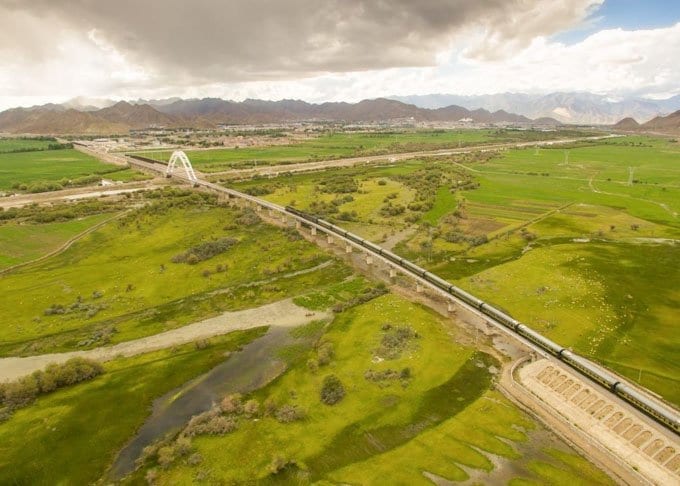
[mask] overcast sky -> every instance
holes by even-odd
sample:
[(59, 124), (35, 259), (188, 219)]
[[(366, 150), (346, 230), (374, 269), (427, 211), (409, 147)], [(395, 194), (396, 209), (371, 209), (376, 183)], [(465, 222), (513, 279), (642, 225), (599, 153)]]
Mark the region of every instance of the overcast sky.
[(239, 100), (250, 97), (269, 99), (295, 98), (310, 101), (355, 101), (382, 96), (438, 93), (477, 94), (516, 92), (590, 91), (615, 97), (633, 95), (659, 98), (680, 94), (680, 0), (151, 0), (0, 0), (0, 108), (64, 101), (77, 96), (122, 99), (215, 96)]

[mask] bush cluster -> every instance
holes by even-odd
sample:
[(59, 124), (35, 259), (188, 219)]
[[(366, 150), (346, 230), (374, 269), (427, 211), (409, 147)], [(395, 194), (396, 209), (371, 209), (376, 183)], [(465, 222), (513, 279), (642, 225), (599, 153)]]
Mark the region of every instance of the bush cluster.
[(400, 204), (394, 205), (389, 200), (385, 205), (380, 208), (380, 214), (384, 217), (391, 217), (403, 214), (406, 210), (405, 206)]
[(363, 293), (345, 302), (339, 303), (333, 306), (333, 312), (338, 313), (342, 312), (347, 309), (363, 304), (378, 297), (388, 293), (388, 288), (382, 283), (380, 283), (374, 287), (366, 288)]
[(232, 432), (237, 429), (238, 425), (235, 417), (231, 416), (225, 416), (221, 414), (219, 409), (215, 408), (196, 416), (192, 417), (185, 429), (183, 433), (185, 436), (192, 437), (196, 435), (224, 435)]
[(391, 369), (387, 369), (382, 371), (377, 371), (369, 368), (364, 374), (364, 378), (368, 381), (376, 383), (382, 387), (389, 386), (389, 382), (399, 380), (401, 381), (403, 386), (406, 386), (412, 375), (410, 368), (406, 367), (399, 371)]
[(259, 217), (255, 211), (250, 208), (245, 208), (242, 212), (235, 220), (236, 224), (240, 226), (253, 226), (257, 224), (261, 221)]
[(315, 350), (314, 354), (307, 362), (308, 369), (314, 373), (321, 367), (328, 365), (331, 361), (334, 356), (334, 347), (332, 343), (328, 341), (321, 341), (317, 346)]
[(345, 193), (354, 193), (358, 191), (359, 187), (357, 180), (352, 176), (348, 174), (343, 174), (329, 177), (321, 181), (317, 187), (320, 192), (340, 194)]
[(306, 415), (305, 411), (297, 405), (286, 404), (277, 408), (273, 414), (277, 421), (284, 423), (288, 423), (304, 419)]
[(50, 364), (43, 370), (37, 371), (30, 375), (12, 382), (0, 383), (0, 411), (0, 415), (8, 416), (13, 411), (32, 403), (39, 395), (49, 393), (57, 389), (91, 379), (103, 373), (104, 369), (100, 363), (89, 359), (77, 357), (69, 360), (62, 364)]
[[(101, 304), (89, 303), (84, 302), (81, 296), (78, 296), (75, 302), (69, 305), (65, 306), (61, 304), (52, 304), (51, 306), (44, 310), (44, 315), (47, 316), (59, 315), (77, 313), (84, 313), (87, 318), (92, 318), (100, 311), (104, 309), (105, 305)], [(97, 299), (101, 297), (95, 297), (93, 293), (93, 299)]]
[(394, 327), (390, 324), (385, 324), (382, 328), (384, 333), (379, 346), (375, 351), (375, 355), (384, 359), (397, 359), (406, 348), (411, 341), (420, 337), (416, 331), (409, 326), (402, 326)]
[(443, 237), (446, 241), (454, 243), (467, 243), (472, 246), (479, 246), (488, 242), (488, 237), (485, 235), (470, 236), (466, 235), (460, 231), (456, 230), (451, 230), (443, 235)]
[(27, 222), (45, 223), (57, 221), (64, 221), (95, 214), (124, 209), (125, 203), (118, 201), (88, 200), (90, 201), (85, 201), (57, 204), (50, 206), (29, 205), (19, 208), (10, 208), (4, 211), (0, 207), (0, 220), (19, 220)]
[(233, 238), (222, 238), (218, 240), (202, 243), (191, 248), (185, 252), (174, 256), (171, 260), (174, 263), (186, 263), (192, 265), (207, 260), (227, 251), (239, 241)]
[(244, 191), (245, 193), (254, 196), (262, 196), (271, 194), (277, 189), (272, 185), (259, 185), (252, 187), (246, 188)]

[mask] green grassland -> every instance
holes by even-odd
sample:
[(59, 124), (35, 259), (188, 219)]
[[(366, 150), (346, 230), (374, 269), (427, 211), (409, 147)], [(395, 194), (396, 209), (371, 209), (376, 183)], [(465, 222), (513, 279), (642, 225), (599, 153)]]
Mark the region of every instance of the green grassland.
[[(4, 308), (3, 323), (0, 329), (0, 354), (29, 354), (82, 347), (84, 341), (96, 345), (118, 342), (153, 334), (196, 321), (202, 317), (264, 303), (301, 293), (309, 288), (320, 287), (349, 275), (351, 271), (314, 246), (294, 235), (252, 219), (242, 222), (242, 212), (217, 204), (214, 197), (186, 191), (168, 190), (148, 194), (150, 204), (89, 234), (60, 255), (0, 277), (0, 307)], [(236, 242), (226, 251), (196, 264), (173, 263), (172, 259), (199, 244), (232, 237)], [(103, 333), (111, 339), (105, 343), (90, 339)], [(329, 265), (316, 268), (326, 261)]]
[[(303, 351), (284, 374), (271, 385), (253, 394), (260, 401), (293, 405), (305, 411), (305, 419), (284, 424), (268, 415), (256, 420), (241, 418), (236, 431), (222, 437), (198, 436), (192, 440), (192, 453), (201, 457), (200, 464), (190, 465), (186, 460), (178, 459), (166, 469), (157, 467), (151, 462), (146, 466), (156, 470), (158, 484), (189, 484), (197, 480), (220, 483), (259, 482), (266, 484), (306, 484), (314, 481), (355, 484), (429, 484), (422, 472), (430, 472), (452, 480), (468, 480), (470, 470), (484, 474), (494, 469), (491, 454), (514, 460), (522, 458), (521, 445), (531, 440), (533, 422), (490, 388), (493, 380), (490, 366), (498, 364), (490, 356), (459, 345), (448, 335), (442, 318), (431, 311), (392, 295), (386, 295), (339, 314), (324, 332), (320, 342), (331, 343), (335, 351), (330, 363), (316, 370), (308, 368), (307, 357), (316, 355), (314, 351)], [(572, 452), (563, 452), (565, 460), (537, 460), (539, 464), (549, 466), (583, 482), (608, 483), (607, 478)], [(419, 336), (395, 359), (376, 360), (376, 354), (388, 323), (395, 327), (410, 326)], [(336, 375), (346, 387), (346, 398), (332, 406), (319, 403), (319, 390), (324, 377), (331, 373)], [(373, 383), (365, 377), (366, 370), (381, 371), (404, 368), (410, 369), (409, 379)], [(540, 480), (546, 477), (540, 469), (525, 467), (516, 476)], [(290, 465), (277, 474), (271, 474), (270, 465), (276, 456)], [(143, 471), (132, 477), (133, 483), (142, 477)], [(553, 442), (540, 447), (558, 446)], [(233, 453), (246, 450), (247, 454)]]
[(0, 269), (33, 260), (57, 249), (71, 238), (112, 216), (108, 214), (98, 214), (63, 222), (41, 224), (9, 223), (0, 226)]
[(62, 150), (54, 150), (14, 153), (0, 153), (0, 190), (8, 190), (23, 185), (30, 191), (32, 186), (41, 183), (58, 183), (64, 179), (71, 180), (94, 175), (102, 175), (106, 174), (106, 178), (112, 178), (115, 172), (124, 170), (123, 168), (103, 163), (94, 158), (73, 149), (66, 149)]
[(680, 251), (677, 246), (654, 244), (637, 244), (610, 242), (556, 244), (531, 250), (516, 260), (485, 270), (460, 281), (461, 286), (511, 312), (514, 316), (555, 340), (599, 361), (675, 403), (680, 403), (680, 364), (676, 359), (680, 341), (675, 319), (680, 301)]
[[(261, 197), (322, 215), (372, 241), (382, 242), (410, 227), (412, 231), (396, 244), (395, 251), (495, 303), (544, 332), (558, 342), (594, 358), (637, 381), (678, 404), (680, 372), (676, 364), (677, 330), (672, 314), (680, 305), (678, 264), (680, 232), (680, 146), (665, 139), (646, 137), (624, 137), (596, 143), (577, 144), (572, 147), (510, 150), (493, 157), (456, 156), (444, 159), (413, 160), (393, 166), (348, 169), (240, 183), (237, 187), (247, 191), (266, 193)], [(353, 201), (339, 203), (337, 213), (320, 214), (317, 202), (338, 200), (344, 195), (324, 192), (323, 181), (350, 176), (359, 183)], [(387, 187), (407, 209), (399, 215), (381, 213)], [(357, 215), (344, 222), (339, 215), (351, 208)], [(413, 181), (430, 181), (424, 190)], [(424, 207), (412, 207), (412, 202), (425, 202)]]
[[(544, 132), (501, 130), (462, 130), (430, 130), (357, 133), (335, 132), (295, 144), (268, 147), (227, 149), (191, 150), (186, 152), (195, 168), (207, 173), (221, 171), (233, 168), (243, 168), (261, 165), (273, 165), (314, 161), (340, 158), (460, 147), (488, 143), (498, 143), (528, 140), (556, 138), (567, 136), (573, 136), (575, 132), (566, 131), (554, 132)], [(172, 152), (140, 152), (139, 154), (161, 161), (168, 161)]]
[(212, 338), (208, 347), (199, 349), (193, 343), (130, 358), (118, 359), (104, 364), (105, 373), (93, 380), (41, 397), (31, 406), (18, 411), (8, 420), (0, 424), (0, 484), (69, 485), (91, 484), (101, 477), (118, 452), (145, 420), (155, 398), (208, 371), (225, 360), (225, 353), (232, 352), (262, 334), (261, 328)]
[(0, 138), (0, 153), (27, 151), (36, 151), (48, 149), (51, 144), (56, 144), (56, 140), (21, 138)]

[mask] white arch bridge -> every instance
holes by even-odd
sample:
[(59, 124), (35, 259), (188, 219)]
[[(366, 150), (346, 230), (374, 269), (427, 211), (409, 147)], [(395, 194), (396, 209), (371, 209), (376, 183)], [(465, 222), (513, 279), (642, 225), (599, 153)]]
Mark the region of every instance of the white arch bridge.
[(186, 178), (194, 185), (198, 183), (198, 179), (195, 173), (192, 165), (188, 157), (185, 152), (180, 150), (175, 150), (171, 156), (165, 172), (166, 177), (171, 177), (173, 173), (178, 160), (182, 165), (186, 174)]

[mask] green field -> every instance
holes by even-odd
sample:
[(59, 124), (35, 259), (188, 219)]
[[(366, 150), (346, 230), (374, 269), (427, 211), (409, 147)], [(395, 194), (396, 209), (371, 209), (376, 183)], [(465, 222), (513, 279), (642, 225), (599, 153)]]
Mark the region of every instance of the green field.
[[(257, 416), (257, 420), (240, 417), (236, 431), (222, 437), (198, 436), (191, 441), (193, 457), (200, 457), (199, 463), (191, 465), (181, 458), (163, 467), (156, 467), (152, 462), (146, 467), (154, 469), (158, 484), (188, 484), (200, 478), (209, 482), (236, 483), (259, 480), (264, 484), (305, 484), (316, 481), (373, 484), (430, 484), (422, 472), (429, 472), (451, 480), (465, 480), (471, 476), (460, 465), (478, 471), (482, 478), (493, 471), (492, 455), (507, 460), (528, 462), (520, 450), (529, 442), (539, 449), (558, 446), (566, 460), (542, 459), (536, 462), (564, 473), (563, 485), (569, 480), (608, 482), (606, 477), (554, 439), (538, 445), (534, 443), (535, 424), (490, 387), (493, 377), (489, 367), (498, 364), (490, 356), (456, 344), (446, 332), (444, 321), (432, 312), (395, 296), (387, 295), (340, 314), (323, 333), (320, 342), (332, 345), (335, 352), (329, 364), (310, 370), (307, 362), (317, 351), (300, 350), (294, 357), (289, 370), (271, 385), (252, 396), (261, 403), (268, 402), (278, 406), (291, 405), (305, 411), (305, 419), (284, 424), (270, 415)], [(388, 322), (392, 327), (409, 326), (418, 335), (398, 356), (379, 362), (375, 359)], [(325, 375), (335, 374), (346, 387), (346, 398), (332, 406), (320, 403), (318, 392)], [(410, 378), (390, 381), (370, 381), (365, 376), (367, 371), (401, 370), (407, 367)], [(541, 480), (548, 477), (527, 467), (518, 467), (512, 476)], [(275, 457), (287, 466), (277, 474), (272, 474), (270, 467)], [(141, 478), (143, 471), (133, 476), (132, 483)], [(226, 452), (248, 450), (247, 455)]]
[(24, 191), (35, 192), (47, 183), (51, 183), (56, 189), (62, 180), (71, 180), (94, 175), (102, 175), (107, 174), (105, 178), (112, 178), (114, 172), (125, 170), (120, 167), (103, 163), (92, 157), (72, 149), (13, 153), (0, 153), (0, 190), (18, 189)]
[[(198, 169), (207, 173), (222, 171), (232, 168), (243, 168), (261, 165), (275, 165), (371, 155), (462, 147), (481, 144), (555, 138), (572, 136), (578, 132), (543, 132), (500, 130), (424, 130), (420, 131), (353, 133), (332, 133), (291, 145), (251, 148), (247, 147), (203, 150), (190, 150), (186, 151), (193, 165)], [(149, 151), (137, 153), (159, 161), (168, 161), (172, 152), (157, 152)]]
[(93, 381), (77, 385), (40, 398), (31, 406), (15, 412), (9, 420), (0, 424), (0, 484), (69, 485), (91, 484), (101, 477), (117, 453), (143, 423), (155, 398), (206, 372), (225, 360), (225, 353), (232, 352), (262, 333), (260, 329), (212, 338), (207, 349), (197, 349), (193, 343), (169, 349), (105, 363), (105, 373)]
[(56, 140), (21, 138), (0, 138), (0, 153), (17, 152), (22, 151), (34, 151), (47, 150), (51, 144), (56, 144)]
[[(451, 320), (353, 272), (344, 262), (301, 238), (296, 231), (264, 224), (252, 210), (228, 207), (212, 195), (187, 189), (168, 188), (144, 193), (48, 207), (32, 206), (0, 212), (0, 268), (44, 255), (76, 233), (126, 210), (125, 215), (108, 223), (53, 257), (0, 276), (0, 357), (89, 349), (149, 336), (229, 311), (254, 307), (290, 297), (310, 312), (333, 309), (334, 319), (315, 322), (277, 335), (278, 351), (254, 355), (258, 362), (277, 362), (278, 371), (267, 384), (236, 401), (214, 402), (209, 428), (196, 419), (147, 450), (139, 468), (123, 484), (447, 484), (612, 484), (609, 478), (502, 395), (495, 384), (503, 364), (490, 354), (491, 342), (474, 340)], [(292, 204), (384, 245), (512, 314), (557, 342), (601, 362), (673, 402), (680, 405), (679, 336), (676, 317), (680, 302), (680, 145), (661, 138), (625, 137), (567, 147), (464, 154), (245, 181), (230, 186), (283, 205)], [(0, 484), (105, 484), (116, 454), (138, 433), (156, 399), (168, 393), (160, 408), (167, 411), (194, 384), (206, 384), (205, 373), (248, 353), (247, 343), (258, 344), (266, 329), (260, 328), (105, 363), (105, 373), (87, 382), (56, 390), (0, 419)], [(294, 146), (204, 151), (189, 154), (201, 170), (308, 160), (399, 150), (536, 137), (541, 134), (489, 130), (327, 135)], [(70, 151), (0, 154), (4, 157), (53, 156)], [(134, 181), (137, 173), (122, 169), (105, 177)], [(14, 169), (28, 178), (35, 176), (31, 163)], [(238, 379), (249, 380), (256, 366), (246, 366)], [(46, 165), (63, 171), (70, 165), (44, 159)], [(58, 180), (55, 173), (35, 181)], [(339, 392), (330, 374), (344, 386)]]
[[(110, 342), (118, 342), (153, 334), (198, 320), (205, 316), (268, 302), (299, 293), (310, 287), (319, 287), (349, 274), (349, 270), (309, 243), (251, 218), (240, 223), (241, 212), (216, 204), (214, 197), (190, 192), (169, 190), (145, 195), (150, 204), (88, 235), (64, 252), (44, 262), (28, 266), (0, 278), (0, 305), (4, 310), (3, 324), (0, 328), (0, 354), (25, 354), (78, 348), (78, 344), (101, 334), (103, 330), (115, 330)], [(200, 244), (231, 237), (236, 242), (229, 250), (196, 264), (173, 263), (173, 258)], [(332, 265), (317, 269), (318, 265), (330, 261)]]
[(93, 226), (111, 217), (109, 214), (97, 214), (99, 215), (88, 216), (65, 222), (38, 224), (12, 223), (0, 225), (0, 269), (33, 260), (57, 249), (71, 238)]
[[(680, 273), (673, 261), (680, 261), (680, 146), (663, 138), (626, 137), (564, 148), (510, 150), (493, 157), (454, 156), (446, 158), (407, 161), (393, 166), (345, 169), (240, 183), (235, 186), (280, 204), (289, 204), (324, 217), (373, 241), (389, 243), (399, 253), (506, 309), (561, 343), (598, 360), (679, 404), (680, 369), (676, 366), (677, 328), (671, 314), (680, 306)], [(353, 201), (345, 202), (343, 192), (326, 192), (332, 180), (356, 180)], [(396, 194), (393, 204), (407, 207), (401, 214), (382, 213), (388, 193)], [(566, 261), (584, 261), (583, 265), (570, 266)], [(638, 353), (632, 348), (631, 341), (646, 352)], [(342, 213), (355, 212), (345, 219)]]

